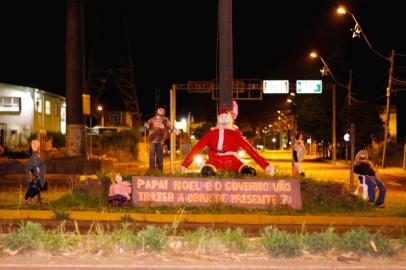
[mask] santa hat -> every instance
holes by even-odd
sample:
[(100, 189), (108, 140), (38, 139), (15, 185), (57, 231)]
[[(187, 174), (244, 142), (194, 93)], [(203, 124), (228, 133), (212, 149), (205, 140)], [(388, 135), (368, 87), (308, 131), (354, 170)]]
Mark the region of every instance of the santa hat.
[(236, 102), (236, 101), (233, 100), (232, 102), (232, 106), (233, 106), (232, 110), (224, 109), (224, 108), (219, 110), (218, 113), (218, 115), (224, 114), (228, 114), (229, 113), (233, 116), (233, 120), (235, 120), (237, 118), (238, 112), (238, 106)]
[(227, 113), (233, 114), (232, 111), (231, 111), (227, 109), (221, 109), (218, 111), (218, 115), (225, 114), (229, 114)]

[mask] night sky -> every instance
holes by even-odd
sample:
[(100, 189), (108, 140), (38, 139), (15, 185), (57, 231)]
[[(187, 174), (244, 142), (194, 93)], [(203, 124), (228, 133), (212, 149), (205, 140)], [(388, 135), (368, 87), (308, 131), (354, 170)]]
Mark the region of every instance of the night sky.
[[(344, 4), (354, 14), (374, 48), (388, 57), (392, 48), (398, 53), (406, 55), (404, 11), (402, 0), (375, 1), (366, 0), (336, 1), (320, 0), (304, 1), (233, 0), (233, 41), (234, 79), (288, 79), (292, 85), (298, 79), (321, 79), (319, 70), (322, 66), (320, 61), (311, 60), (308, 55), (311, 50), (317, 50), (326, 61), (339, 82), (347, 83), (349, 70), (353, 70), (353, 85), (354, 99), (373, 101), (372, 105), (384, 105), (388, 77), (389, 63), (372, 52), (363, 39), (353, 38), (350, 30), (355, 24), (350, 16), (340, 16), (335, 12), (338, 4)], [(111, 67), (118, 64), (127, 54), (126, 47), (130, 44), (141, 113), (144, 120), (152, 115), (156, 104), (169, 107), (169, 90), (172, 83), (184, 83), (190, 80), (211, 80), (216, 78), (217, 32), (217, 15), (218, 1), (211, 0), (109, 1), (85, 0), (86, 52), (86, 65)], [(15, 1), (2, 1), (2, 15), (0, 19), (0, 30), (2, 34), (0, 49), (0, 82), (36, 87), (65, 96), (65, 1)], [(264, 121), (283, 106), (286, 95), (266, 95), (262, 101), (239, 101), (241, 118), (251, 116)], [(178, 97), (178, 116), (185, 115), (188, 111), (197, 116), (214, 117), (216, 104), (208, 95), (180, 93)], [(395, 78), (406, 81), (406, 56), (395, 56)], [(120, 104), (111, 97), (119, 94), (112, 88), (101, 96), (106, 109), (116, 109)], [(405, 103), (406, 90), (394, 96), (393, 102), (398, 104)], [(399, 108), (402, 117), (406, 116), (404, 109)], [(130, 36), (127, 42), (125, 28)], [(394, 88), (406, 88), (395, 84)]]

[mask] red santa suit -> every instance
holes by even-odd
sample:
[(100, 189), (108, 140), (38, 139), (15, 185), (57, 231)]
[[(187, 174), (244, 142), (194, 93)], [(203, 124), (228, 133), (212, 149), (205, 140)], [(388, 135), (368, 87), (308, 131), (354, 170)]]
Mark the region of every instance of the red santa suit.
[(242, 167), (246, 165), (239, 159), (237, 153), (241, 148), (261, 167), (269, 174), (273, 175), (274, 169), (265, 158), (264, 158), (244, 139), (241, 132), (237, 127), (232, 125), (232, 117), (230, 112), (222, 109), (218, 117), (218, 122), (217, 126), (204, 135), (185, 158), (182, 164), (182, 170), (189, 167), (195, 156), (205, 147), (209, 147), (208, 155), (209, 157), (204, 166), (209, 166), (213, 168), (214, 171), (220, 170), (221, 171), (232, 171), (240, 174)]

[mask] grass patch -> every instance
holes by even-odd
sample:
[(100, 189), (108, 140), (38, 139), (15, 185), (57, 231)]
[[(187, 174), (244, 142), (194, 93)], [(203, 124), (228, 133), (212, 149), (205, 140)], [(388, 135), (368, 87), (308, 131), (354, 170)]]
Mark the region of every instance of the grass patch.
[(162, 227), (148, 226), (145, 228), (136, 235), (139, 239), (140, 245), (141, 243), (142, 250), (161, 251), (164, 247), (168, 240), (168, 230), (166, 227), (160, 228)]
[(70, 217), (70, 213), (68, 211), (64, 210), (53, 209), (55, 210), (53, 210), (54, 216), (55, 220), (64, 221), (72, 219)]
[(122, 222), (128, 223), (129, 222), (134, 222), (134, 219), (130, 216), (132, 215), (126, 214), (124, 215), (120, 218)]
[(43, 239), (45, 235), (45, 232), (41, 224), (34, 223), (30, 222), (22, 223), (21, 226), (17, 230), (8, 235), (5, 239), (4, 245), (7, 249), (12, 250), (18, 250), (23, 252), (41, 248)]
[(29, 222), (21, 224), (19, 228), (0, 238), (0, 254), (13, 254), (40, 251), (45, 251), (54, 254), (93, 254), (115, 256), (125, 251), (134, 252), (159, 252), (169, 250), (191, 254), (223, 254), (232, 252), (241, 253), (248, 249), (250, 254), (256, 252), (261, 253), (265, 250), (273, 257), (285, 257), (289, 258), (298, 256), (305, 250), (315, 253), (334, 252), (338, 255), (342, 252), (351, 252), (361, 255), (369, 255), (391, 256), (397, 254), (405, 249), (405, 245), (399, 245), (399, 241), (382, 236), (378, 234), (372, 235), (364, 228), (348, 231), (342, 235), (336, 234), (333, 227), (319, 233), (305, 234), (303, 226), (302, 233), (282, 231), (274, 226), (267, 227), (263, 229), (259, 238), (252, 239), (247, 237), (242, 228), (219, 230), (202, 227), (195, 231), (184, 231), (180, 236), (169, 236), (170, 229), (166, 227), (148, 226), (137, 232), (129, 223), (123, 223), (118, 227), (110, 228), (99, 223), (93, 223), (86, 235), (82, 236), (75, 222), (76, 229), (74, 233), (65, 231), (65, 222), (61, 222), (55, 229), (46, 231), (40, 224)]
[(210, 254), (218, 252), (226, 248), (226, 246), (222, 239), (220, 231), (202, 227), (201, 227), (196, 231), (185, 231), (183, 236), (184, 236), (186, 242), (189, 249), (196, 250), (196, 253), (208, 253)]
[[(123, 212), (124, 217), (127, 212), (174, 214), (182, 210), (184, 214), (256, 214), (279, 215), (313, 215), (324, 214), (366, 216), (404, 216), (406, 212), (406, 206), (402, 205), (398, 205), (382, 209), (376, 210), (366, 203), (359, 197), (353, 195), (347, 191), (343, 183), (323, 181), (319, 181), (307, 178), (300, 180), (302, 196), (302, 210), (293, 209), (286, 205), (281, 205), (271, 206), (264, 208), (245, 208), (226, 205), (218, 203), (207, 206), (192, 206), (188, 205), (172, 206), (158, 206), (152, 207), (148, 205), (137, 206), (130, 204), (124, 207), (108, 207), (107, 203), (108, 199), (108, 190), (110, 183), (110, 178), (106, 177), (101, 177), (99, 181), (92, 180), (81, 182), (76, 184), (71, 191), (49, 191), (43, 193), (43, 201), (49, 201), (49, 204), (35, 205), (26, 205), (21, 202), (21, 192), (6, 192), (0, 193), (0, 208), (7, 209), (26, 209), (78, 211), (90, 210), (96, 211)], [(242, 178), (230, 173), (216, 176), (217, 179), (222, 178)], [(201, 177), (201, 174), (192, 174), (187, 177)], [(130, 180), (131, 176), (123, 176), (124, 179)], [(251, 179), (261, 178), (265, 177), (258, 176)], [(275, 179), (285, 179), (279, 176)], [(124, 220), (124, 222), (131, 222), (131, 220)], [(286, 175), (287, 180), (292, 178)]]
[(269, 252), (272, 257), (293, 257), (298, 255), (301, 247), (300, 243), (299, 238), (296, 234), (294, 234), (279, 230), (279, 229), (273, 226), (271, 226), (264, 229), (261, 233), (261, 238), (262, 244), (267, 251)]

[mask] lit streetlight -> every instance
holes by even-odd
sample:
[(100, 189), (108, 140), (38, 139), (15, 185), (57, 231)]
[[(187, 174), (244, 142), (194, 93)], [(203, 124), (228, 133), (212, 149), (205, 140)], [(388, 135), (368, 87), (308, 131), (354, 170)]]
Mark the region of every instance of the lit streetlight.
[(313, 58), (319, 58), (323, 64), (323, 68), (320, 71), (322, 76), (325, 76), (330, 75), (334, 82), (341, 87), (346, 89), (348, 90), (347, 99), (347, 104), (350, 105), (351, 105), (351, 95), (352, 77), (352, 73), (351, 69), (350, 71), (349, 81), (347, 85), (346, 85), (342, 83), (336, 79), (333, 73), (323, 58), (314, 51), (310, 53), (310, 57)]
[(310, 55), (311, 58), (319, 58), (322, 62), (323, 63), (322, 76), (329, 74), (335, 83), (334, 85), (333, 83), (332, 94), (332, 161), (335, 163), (337, 159), (336, 150), (337, 141), (336, 143), (336, 84), (337, 84), (346, 88), (348, 88), (336, 80), (333, 74), (324, 59), (315, 52), (311, 52)]
[(390, 63), (390, 66), (388, 78), (388, 85), (386, 89), (386, 95), (387, 99), (386, 110), (385, 129), (383, 147), (382, 167), (385, 168), (385, 161), (387, 141), (388, 140), (390, 113), (389, 108), (390, 110), (390, 99), (392, 84), (393, 77), (394, 63), (395, 50), (392, 49), (390, 57), (386, 57), (375, 49), (369, 41), (359, 23), (353, 13), (349, 12), (345, 7), (341, 6), (336, 10), (340, 15), (350, 14), (356, 24), (352, 30), (353, 32), (353, 38), (362, 36), (370, 49), (372, 51), (377, 55)]
[(101, 125), (103, 128), (104, 124), (104, 120), (103, 111), (103, 107), (102, 105), (98, 105), (97, 107), (97, 111), (98, 111), (101, 117)]

